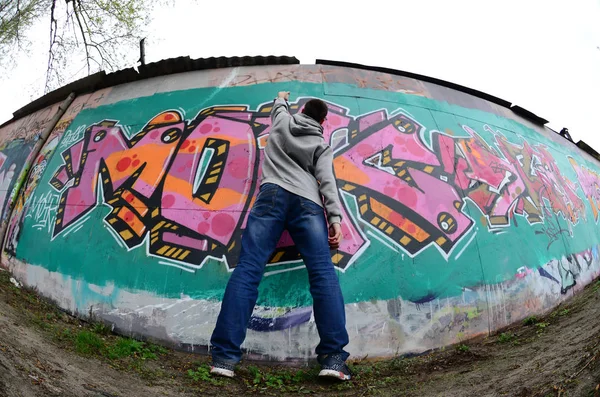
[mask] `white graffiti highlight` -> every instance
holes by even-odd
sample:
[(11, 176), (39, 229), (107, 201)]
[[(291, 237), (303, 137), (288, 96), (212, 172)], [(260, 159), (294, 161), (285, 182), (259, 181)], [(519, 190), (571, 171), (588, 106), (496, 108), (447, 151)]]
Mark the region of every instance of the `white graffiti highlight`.
[(84, 136), (86, 128), (85, 124), (77, 127), (75, 131), (70, 129), (65, 132), (62, 140), (60, 144), (59, 149), (63, 149), (71, 146), (81, 140)]
[(53, 194), (49, 192), (39, 197), (39, 200), (32, 202), (30, 209), (25, 218), (32, 218), (36, 222), (32, 227), (39, 230), (46, 229), (50, 235), (51, 234), (58, 206), (60, 195), (58, 194)]

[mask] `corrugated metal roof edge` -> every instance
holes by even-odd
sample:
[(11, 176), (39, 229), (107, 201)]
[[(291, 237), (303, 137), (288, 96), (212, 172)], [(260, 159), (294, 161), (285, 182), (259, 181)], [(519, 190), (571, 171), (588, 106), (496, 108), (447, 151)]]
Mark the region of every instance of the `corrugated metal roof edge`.
[(474, 89), (450, 82), (432, 77), (427, 76), (405, 71), (381, 67), (369, 66), (360, 64), (336, 61), (317, 59), (315, 64), (360, 69), (374, 71), (411, 78), (435, 84), (469, 94), (507, 108), (511, 110), (520, 116), (542, 126), (548, 122), (548, 121), (521, 107), (510, 102), (492, 95)]
[(78, 95), (96, 91), (100, 89), (149, 78), (191, 71), (215, 69), (231, 67), (251, 66), (288, 65), (301, 63), (296, 57), (282, 56), (255, 56), (233, 57), (216, 57), (192, 59), (188, 56), (172, 58), (139, 66), (137, 71), (133, 68), (128, 68), (111, 73), (99, 72), (75, 81), (48, 93), (26, 105), (13, 113), (13, 118), (0, 125), (0, 128), (10, 123), (64, 99), (72, 92)]
[(600, 154), (594, 149), (585, 142), (581, 140), (579, 140), (576, 145), (582, 150), (584, 151), (593, 157), (597, 160), (600, 161)]
[[(140, 66), (137, 72), (134, 68), (130, 68), (107, 74), (103, 71), (96, 73), (75, 81), (57, 89), (31, 102), (13, 113), (13, 118), (0, 125), (1, 127), (55, 103), (65, 98), (72, 92), (78, 95), (121, 84), (161, 76), (192, 71), (244, 66), (261, 66), (301, 64), (296, 57), (280, 56), (215, 57), (192, 59), (188, 56), (172, 58)], [(457, 84), (431, 77), (414, 73), (393, 69), (345, 62), (317, 59), (315, 64), (368, 70), (417, 79), (466, 93), (510, 109), (522, 117), (542, 126), (548, 121), (510, 102), (486, 93)]]

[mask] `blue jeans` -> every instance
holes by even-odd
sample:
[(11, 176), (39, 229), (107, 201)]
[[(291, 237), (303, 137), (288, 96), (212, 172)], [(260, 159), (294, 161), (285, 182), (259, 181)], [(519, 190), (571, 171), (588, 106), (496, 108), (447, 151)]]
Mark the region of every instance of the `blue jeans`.
[(291, 193), (274, 184), (263, 184), (257, 199), (249, 215), (246, 228), (243, 233), (239, 261), (230, 278), (226, 288), (217, 322), (211, 338), (212, 360), (233, 364), (239, 363), (242, 356), (241, 346), (246, 336), (246, 330), (258, 296), (258, 287), (263, 275), (266, 263), (272, 254), (283, 231), (287, 229), (301, 255), (308, 272), (315, 320), (320, 340), (315, 352), (319, 355), (339, 353), (345, 359), (350, 355), (342, 349), (350, 342), (345, 326), (345, 311), (343, 297), (331, 258), (328, 242), (328, 229), (323, 208), (309, 200)]

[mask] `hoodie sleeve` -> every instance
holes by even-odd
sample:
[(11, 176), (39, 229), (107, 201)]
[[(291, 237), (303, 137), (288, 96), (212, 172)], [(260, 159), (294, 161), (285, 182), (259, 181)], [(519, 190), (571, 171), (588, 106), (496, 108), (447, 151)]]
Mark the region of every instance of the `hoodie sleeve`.
[(320, 182), (319, 186), (319, 190), (324, 199), (324, 203), (329, 225), (336, 223), (341, 223), (341, 208), (338, 199), (338, 195), (337, 184), (334, 176), (333, 167), (333, 151), (328, 145), (318, 159), (315, 170), (315, 178)]
[(285, 116), (290, 117), (289, 111), (288, 104), (284, 99), (276, 98), (274, 102), (271, 112), (271, 116), (272, 124), (275, 124), (280, 119)]

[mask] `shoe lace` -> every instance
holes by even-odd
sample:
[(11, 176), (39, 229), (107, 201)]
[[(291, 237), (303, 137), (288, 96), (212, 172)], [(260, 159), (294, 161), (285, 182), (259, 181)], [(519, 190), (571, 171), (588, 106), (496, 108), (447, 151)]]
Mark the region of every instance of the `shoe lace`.
[(212, 366), (219, 368), (229, 370), (234, 370), (234, 365), (222, 362), (213, 362)]
[(330, 365), (335, 368), (344, 369), (350, 373), (351, 372), (341, 354), (334, 354), (329, 356), (330, 361)]

